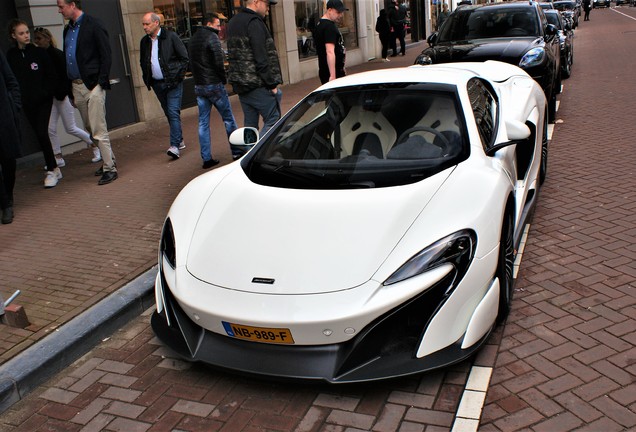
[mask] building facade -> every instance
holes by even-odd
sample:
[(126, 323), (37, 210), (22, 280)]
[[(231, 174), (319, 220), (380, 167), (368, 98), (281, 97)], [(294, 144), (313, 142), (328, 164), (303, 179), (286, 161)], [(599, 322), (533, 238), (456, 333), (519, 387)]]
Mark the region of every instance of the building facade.
[[(108, 27), (113, 57), (113, 64), (110, 75), (112, 88), (107, 94), (107, 119), (109, 128), (115, 130), (124, 126), (144, 126), (148, 123), (166, 121), (155, 95), (144, 86), (139, 65), (139, 43), (144, 34), (141, 21), (144, 14), (152, 10), (161, 16), (164, 26), (176, 32), (186, 45), (198, 26), (202, 25), (205, 14), (211, 12), (219, 12), (229, 19), (242, 8), (242, 0), (82, 0), (83, 9), (87, 14), (98, 16)], [(318, 66), (311, 30), (317, 19), (321, 17), (325, 9), (326, 0), (279, 0), (278, 4), (270, 8), (267, 23), (274, 37), (280, 59), (285, 84), (293, 83), (317, 76)], [(381, 46), (375, 28), (375, 22), (380, 10), (390, 5), (390, 0), (343, 0), (348, 9), (339, 25), (347, 51), (347, 65), (352, 66), (381, 57)], [(0, 4), (0, 23), (5, 24), (12, 18), (19, 17), (34, 27), (47, 27), (61, 46), (64, 22), (57, 10), (56, 0), (3, 0)], [(438, 0), (399, 0), (404, 2), (409, 14), (407, 41), (416, 41), (425, 38), (431, 27), (430, 3)], [(184, 86), (183, 107), (196, 106), (192, 80), (187, 76)], [(31, 132), (24, 130), (24, 154), (37, 153), (37, 146)], [(60, 124), (60, 131), (65, 153), (77, 149), (73, 146), (75, 138), (64, 135)], [(10, 46), (6, 37), (1, 46), (4, 51)], [(225, 36), (223, 27), (220, 33), (222, 41)]]

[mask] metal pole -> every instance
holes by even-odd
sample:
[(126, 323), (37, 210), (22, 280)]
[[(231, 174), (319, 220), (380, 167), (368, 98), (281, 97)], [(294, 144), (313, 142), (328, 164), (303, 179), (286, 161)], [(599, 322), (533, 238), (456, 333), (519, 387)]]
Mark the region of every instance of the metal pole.
[[(13, 295), (11, 295), (5, 302), (4, 301), (3, 308), (9, 305), (21, 292), (20, 290), (16, 290)], [(1, 296), (0, 298), (1, 300)], [(3, 313), (3, 310), (2, 311)]]

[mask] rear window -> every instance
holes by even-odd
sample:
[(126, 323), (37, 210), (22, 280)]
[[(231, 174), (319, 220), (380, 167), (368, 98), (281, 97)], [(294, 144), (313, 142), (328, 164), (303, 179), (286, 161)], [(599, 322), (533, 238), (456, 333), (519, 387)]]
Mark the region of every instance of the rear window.
[(267, 186), (307, 189), (339, 189), (372, 188), (402, 185), (416, 182), (436, 174), (464, 160), (469, 154), (467, 134), (456, 88), (448, 85), (388, 84), (384, 86), (361, 86), (316, 92), (308, 96), (289, 112), (247, 157), (242, 165), (246, 173), (253, 182)]

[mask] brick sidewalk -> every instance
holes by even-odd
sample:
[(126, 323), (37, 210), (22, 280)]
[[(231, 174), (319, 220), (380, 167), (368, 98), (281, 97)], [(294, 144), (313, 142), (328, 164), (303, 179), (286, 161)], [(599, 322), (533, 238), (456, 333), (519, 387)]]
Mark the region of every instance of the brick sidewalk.
[[(21, 293), (14, 303), (23, 307), (31, 323), (25, 330), (0, 325), (0, 365), (118, 289), (156, 264), (158, 243), (163, 222), (169, 207), (178, 193), (191, 179), (203, 173), (197, 134), (197, 111), (195, 107), (183, 111), (183, 133), (187, 146), (180, 159), (173, 161), (166, 155), (169, 139), (167, 121), (162, 120), (157, 127), (152, 123), (145, 132), (131, 134), (113, 141), (113, 148), (117, 158), (119, 179), (111, 184), (98, 187), (94, 172), (100, 165), (89, 163), (93, 153), (88, 149), (65, 157), (66, 167), (61, 169), (64, 177), (54, 189), (43, 189), (43, 162), (19, 167), (15, 192), (15, 220), (11, 225), (0, 225), (0, 293), (5, 300), (18, 289)], [(213, 156), (225, 164), (232, 161), (222, 122), (214, 109), (211, 120)], [(317, 77), (296, 84), (283, 86), (283, 112), (287, 111), (304, 96), (321, 84)], [(394, 57), (390, 63), (374, 61), (350, 68), (349, 73), (372, 69), (410, 65), (422, 48), (422, 42), (408, 48), (407, 56)], [(242, 111), (236, 97), (231, 97), (232, 107), (238, 124), (243, 125)]]
[[(523, 258), (511, 314), (504, 328), (499, 326), (475, 359), (435, 372), (378, 383), (342, 386), (302, 385), (248, 379), (180, 361), (157, 341), (148, 326), (149, 310), (0, 417), (0, 431), (74, 430), (339, 431), (448, 431), (453, 424), (471, 365), (495, 366), (481, 421), (481, 431), (619, 431), (636, 429), (636, 325), (635, 210), (636, 204), (634, 125), (636, 88), (631, 81), (636, 61), (633, 50), (636, 22), (620, 16), (615, 10), (595, 10), (576, 32), (575, 62), (572, 78), (566, 81), (550, 151), (548, 177), (541, 193)], [(63, 283), (60, 287), (93, 289), (95, 298), (106, 294), (154, 264), (160, 226), (170, 201), (185, 182), (201, 172), (194, 127), (185, 130), (189, 146), (182, 160), (168, 163), (164, 154), (167, 130), (127, 138), (115, 144), (122, 175), (114, 184), (97, 188), (87, 154), (71, 157), (70, 171), (77, 167), (76, 179), (65, 178), (53, 191), (41, 190), (41, 172), (31, 173), (28, 197), (53, 192), (66, 200), (59, 208), (67, 217), (66, 207), (99, 208), (100, 232), (91, 223), (72, 223), (92, 235), (93, 245), (76, 256), (107, 256), (100, 268), (119, 278), (100, 285), (90, 264), (86, 266), (80, 284)], [(25, 244), (43, 218), (20, 199), (14, 226), (23, 216), (30, 224), (14, 236)], [(97, 246), (103, 232), (144, 258), (133, 264), (115, 254), (123, 252), (110, 245)], [(318, 82), (284, 87), (286, 108)], [(17, 281), (39, 282), (26, 265), (14, 275)], [(80, 183), (72, 199), (60, 192), (67, 182)], [(411, 63), (417, 48), (388, 66)], [(40, 257), (38, 265), (55, 275), (56, 268)], [(224, 164), (230, 160), (228, 149), (219, 154)], [(7, 266), (8, 257), (0, 254), (1, 272)], [(46, 334), (47, 324), (27, 335)], [(121, 227), (131, 227), (121, 239), (116, 236)], [(55, 245), (43, 243), (37, 246), (53, 251)], [(15, 348), (26, 337), (16, 334)], [(59, 238), (73, 245), (69, 233)], [(164, 171), (154, 179), (157, 166)], [(133, 194), (124, 207), (120, 201)], [(387, 65), (370, 63), (360, 68)]]

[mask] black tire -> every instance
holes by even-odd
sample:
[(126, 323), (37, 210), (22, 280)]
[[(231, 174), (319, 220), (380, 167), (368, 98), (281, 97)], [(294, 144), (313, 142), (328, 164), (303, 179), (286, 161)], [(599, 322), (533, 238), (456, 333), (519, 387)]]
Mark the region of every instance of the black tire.
[(551, 123), (555, 123), (556, 119), (556, 105), (557, 99), (556, 95), (557, 93), (556, 89), (553, 89), (553, 90), (550, 97), (548, 101), (548, 122)]
[(548, 162), (548, 139), (547, 126), (547, 122), (544, 122), (543, 131), (542, 145), (541, 150), (541, 156), (539, 176), (539, 185), (543, 184), (547, 176)]
[(514, 248), (514, 229), (512, 212), (507, 210), (503, 218), (498, 257), (498, 264), (496, 273), (496, 277), (499, 279), (500, 289), (499, 303), (497, 319), (497, 323), (501, 323), (505, 321), (511, 309), (513, 293), (513, 276), (515, 255)]
[(571, 71), (573, 60), (571, 50), (568, 56), (568, 57), (565, 62), (565, 66), (562, 69), (562, 78), (566, 79), (570, 77), (571, 75)]

